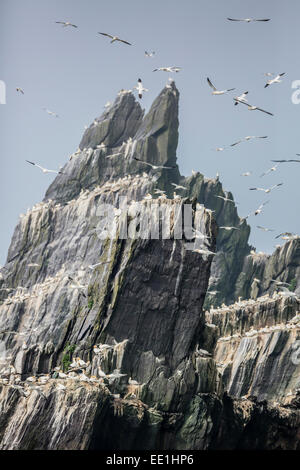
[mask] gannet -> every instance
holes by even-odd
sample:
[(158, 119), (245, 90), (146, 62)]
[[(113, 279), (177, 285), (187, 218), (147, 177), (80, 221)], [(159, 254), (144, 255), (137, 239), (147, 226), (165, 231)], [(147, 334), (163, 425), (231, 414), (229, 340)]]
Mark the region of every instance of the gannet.
[(274, 185), (270, 188), (264, 189), (266, 188), (258, 188), (254, 187), (248, 189), (250, 190), (255, 190), (262, 191), (266, 193), (270, 193), (271, 191), (277, 187), (284, 185), (282, 184), (284, 183), (281, 183)]
[(78, 28), (78, 26), (74, 24), (69, 23), (71, 22), (56, 21), (55, 23), (64, 25), (61, 27), (66, 27), (70, 26), (76, 28)]
[(237, 227), (229, 226), (221, 226), (218, 228), (223, 229), (227, 230), (225, 231), (234, 230), (241, 230)]
[(235, 103), (237, 101), (242, 104), (245, 104), (248, 108), (248, 110), (258, 110), (272, 116), (274, 116), (274, 114), (264, 110), (263, 109), (256, 106), (250, 105), (250, 104), (243, 101), (239, 101), (234, 98)]
[(157, 169), (173, 169), (177, 167), (175, 166), (168, 167), (166, 166), (160, 165), (156, 165), (146, 162), (135, 157), (134, 158), (135, 160), (147, 165), (156, 170)]
[(290, 237), (295, 235), (294, 233), (288, 232), (284, 232), (282, 233), (281, 233), (275, 237), (275, 239), (279, 238), (283, 236), (287, 236)]
[(218, 152), (223, 151), (227, 148), (225, 147), (218, 147), (214, 149), (212, 149)]
[(121, 374), (119, 369), (115, 369), (112, 373), (107, 375), (108, 378), (112, 378), (112, 379), (116, 378), (120, 378), (127, 375), (128, 374), (122, 373)]
[(217, 195), (214, 196), (218, 198), (219, 198), (225, 201), (226, 202), (228, 202), (237, 203), (233, 200), (228, 198), (228, 195), (226, 195), (226, 197), (221, 196)]
[(152, 199), (152, 195), (149, 193), (148, 193), (144, 196), (144, 200), (151, 200)]
[(269, 19), (262, 19), (248, 18), (244, 18), (240, 19), (230, 18), (228, 16), (227, 20), (232, 21), (241, 21), (249, 23), (252, 22), (266, 22), (271, 20)]
[(270, 232), (275, 230), (267, 228), (261, 226), (257, 226), (257, 228), (262, 230), (266, 232)]
[(284, 73), (280, 73), (282, 74), (278, 74), (275, 78), (268, 80), (264, 88), (268, 87), (269, 86), (274, 83), (281, 83), (280, 77), (284, 76), (286, 74)]
[(57, 118), (60, 116), (54, 112), (51, 111), (46, 108), (43, 108), (43, 111), (44, 109), (47, 113), (48, 114)]
[(138, 95), (141, 100), (142, 98), (144, 90), (145, 92), (149, 91), (148, 89), (144, 88), (142, 84), (142, 81), (139, 77), (138, 81), (138, 85), (134, 87), (138, 92)]
[(225, 90), (217, 90), (217, 89), (212, 83), (208, 77), (207, 76), (207, 81), (209, 85), (214, 91), (211, 93), (214, 95), (222, 95), (226, 93), (227, 92), (232, 91), (236, 88), (233, 88)]
[(60, 171), (52, 170), (51, 170), (44, 168), (41, 166), (33, 162), (26, 160), (26, 162), (32, 165), (37, 167), (37, 168), (41, 169), (42, 172), (46, 174), (47, 173), (64, 174), (60, 169)]
[(207, 249), (205, 249), (207, 250), (203, 249), (196, 248), (191, 251), (204, 255), (216, 255), (216, 253), (211, 251)]
[(66, 379), (68, 376), (69, 375), (65, 374), (61, 369), (58, 373), (58, 377), (62, 379)]
[(172, 183), (170, 184), (174, 186), (176, 190), (180, 189), (184, 190), (188, 189), (186, 187), (179, 185), (175, 183)]
[(232, 147), (233, 147), (243, 142), (243, 139), (242, 139), (240, 140), (239, 140), (230, 145)]
[(22, 88), (18, 87), (17, 86), (16, 91), (19, 92), (24, 95), (24, 92)]
[(271, 168), (259, 176), (261, 177), (265, 176), (272, 172), (276, 171), (279, 164), (279, 163), (275, 165)]
[(139, 382), (138, 382), (135, 380), (134, 380), (130, 377), (128, 381), (128, 384), (131, 385), (140, 385)]
[(176, 200), (181, 200), (181, 196), (176, 194), (176, 192), (173, 192), (173, 199)]
[(153, 72), (158, 71), (162, 71), (172, 73), (174, 72), (177, 73), (181, 70), (181, 67), (171, 66), (167, 67), (160, 67), (153, 70)]
[(262, 208), (270, 201), (266, 201), (260, 205), (258, 209), (254, 211), (254, 215), (258, 215), (262, 212)]
[(244, 172), (246, 173), (242, 173), (241, 176), (248, 176), (252, 175), (252, 172)]
[(98, 32), (98, 34), (108, 37), (112, 39), (110, 42), (112, 43), (116, 41), (118, 41), (124, 43), (128, 45), (132, 45), (132, 44), (126, 41), (121, 39), (117, 36), (113, 36), (109, 34), (100, 32)]
[(247, 102), (246, 96), (248, 93), (248, 91), (245, 91), (245, 92), (241, 94), (241, 95), (234, 98), (235, 100), (234, 106), (238, 105), (239, 102)]
[(81, 367), (85, 367), (89, 364), (87, 363), (78, 357), (76, 359), (77, 364)]
[[(273, 162), (283, 163), (290, 162), (295, 162), (300, 163), (300, 159), (290, 159), (286, 160), (270, 160)], [(296, 154), (299, 155), (300, 155), (300, 154)]]
[(94, 345), (93, 348), (93, 352), (97, 355), (101, 353), (101, 349), (96, 345)]
[(145, 52), (145, 56), (150, 58), (154, 56), (155, 55), (155, 51), (150, 52), (150, 53), (146, 51)]
[(247, 136), (244, 138), (247, 142), (248, 141), (252, 139), (264, 139), (268, 137), (269, 136)]

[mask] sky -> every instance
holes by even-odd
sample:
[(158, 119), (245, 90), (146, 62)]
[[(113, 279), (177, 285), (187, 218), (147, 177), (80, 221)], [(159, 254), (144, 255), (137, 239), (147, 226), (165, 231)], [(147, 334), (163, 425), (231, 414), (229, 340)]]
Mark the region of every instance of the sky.
[[(300, 153), (299, 131), (300, 105), (292, 103), (292, 83), (300, 78), (299, 45), (300, 33), (299, 24), (300, 4), (298, 0), (281, 1), (275, 0), (184, 0), (109, 0), (0, 0), (0, 80), (6, 83), (6, 104), (0, 104), (0, 264), (4, 264), (12, 235), (20, 214), (42, 199), (54, 176), (42, 174), (39, 170), (26, 163), (26, 158), (53, 170), (65, 164), (70, 154), (77, 149), (86, 125), (102, 114), (106, 101), (113, 101), (121, 88), (132, 89), (139, 77), (150, 91), (143, 96), (142, 105), (147, 111), (170, 77), (168, 73), (152, 71), (155, 67), (175, 65), (183, 69), (173, 76), (180, 93), (178, 162), (181, 175), (189, 176), (193, 168), (210, 178), (218, 174), (225, 190), (231, 191), (238, 204), (239, 215), (244, 216), (253, 211), (265, 200), (269, 200), (262, 215), (248, 218), (251, 229), (250, 243), (259, 251), (272, 252), (276, 243), (274, 236), (283, 231), (300, 232), (300, 219), (298, 213), (300, 164), (281, 164), (276, 171), (264, 177), (259, 176), (272, 166), (271, 159), (299, 158), (294, 154)], [(249, 90), (248, 101), (271, 112), (274, 116), (249, 110), (243, 105), (233, 106), (233, 96)], [(218, 153), (214, 148), (226, 146), (248, 135), (267, 135), (269, 139), (254, 139)], [(286, 73), (281, 83), (265, 88), (265, 72)], [(220, 96), (213, 96), (206, 80), (207, 76), (220, 90), (235, 87), (236, 91)], [(114, 34), (134, 44), (130, 46), (119, 43), (110, 44), (109, 39), (99, 35), (98, 31)], [(271, 18), (270, 22), (229, 22), (226, 17), (243, 18)], [(259, 191), (248, 191), (253, 186), (267, 188), (277, 183), (285, 183), (267, 195)], [(63, 28), (54, 21), (71, 21), (79, 28)], [(155, 56), (150, 59), (144, 56), (144, 50), (155, 51)], [(59, 118), (48, 115), (42, 108), (46, 108), (58, 114)], [(275, 231), (264, 232), (256, 228), (257, 224)], [(246, 171), (254, 172), (250, 177), (239, 176)], [(16, 93), (16, 87), (21, 87), (26, 94)]]

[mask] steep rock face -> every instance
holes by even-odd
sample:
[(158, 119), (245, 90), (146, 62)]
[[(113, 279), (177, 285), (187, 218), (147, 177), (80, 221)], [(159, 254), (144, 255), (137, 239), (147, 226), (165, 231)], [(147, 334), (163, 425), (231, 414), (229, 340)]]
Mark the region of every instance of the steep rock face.
[[(0, 277), (0, 361), (2, 366), (0, 385), (0, 449), (169, 449), (254, 448), (296, 448), (298, 440), (289, 436), (299, 425), (297, 395), (284, 411), (263, 404), (224, 397), (224, 386), (236, 398), (241, 397), (240, 377), (245, 383), (246, 392), (262, 395), (261, 378), (272, 382), (267, 398), (274, 399), (277, 382), (276, 368), (269, 358), (284, 351), (278, 362), (281, 370), (286, 366), (295, 334), (267, 344), (257, 340), (252, 349), (265, 366), (262, 373), (238, 341), (227, 350), (220, 346), (228, 331), (240, 330), (242, 344), (248, 328), (262, 325), (255, 305), (247, 314), (230, 313), (212, 312), (205, 317), (203, 306), (234, 299), (234, 287), (250, 248), (247, 243), (250, 228), (239, 218), (234, 204), (215, 197), (224, 193), (218, 180), (207, 180), (200, 174), (187, 178), (181, 177), (176, 164), (176, 150), (178, 138), (178, 91), (172, 82), (159, 95), (146, 116), (130, 92), (121, 92), (113, 105), (86, 130), (80, 146), (47, 191), (45, 199), (20, 219), (14, 233), (5, 267)], [(271, 324), (291, 320), (297, 309), (296, 303), (287, 306), (279, 304), (263, 308), (262, 318)], [(179, 183), (187, 188), (183, 198), (144, 199), (145, 195), (164, 189), (169, 197), (175, 189), (171, 183)], [(181, 231), (187, 205), (191, 210), (191, 220), (204, 237), (200, 241)], [(283, 397), (288, 400), (287, 392), (298, 372), (290, 368), (287, 377), (280, 381)], [(268, 424), (259, 442), (254, 440), (251, 426), (262, 426), (267, 416)], [(201, 249), (218, 250), (214, 258), (190, 250), (192, 241)], [(240, 227), (235, 231), (217, 231), (217, 225)], [(149, 222), (152, 231), (159, 227), (159, 236), (149, 237)], [(219, 290), (215, 299), (206, 294), (208, 290)], [(143, 162), (171, 168), (153, 168)], [(283, 432), (274, 433), (278, 422)], [(116, 233), (106, 238), (107, 230)], [(105, 228), (104, 215), (110, 220)], [(224, 371), (219, 361), (226, 363)]]
[(238, 216), (235, 204), (229, 201), (225, 201), (217, 196), (226, 197), (233, 201), (233, 196), (230, 192), (226, 195), (218, 178), (214, 179), (206, 179), (202, 174), (198, 173), (183, 180), (183, 185), (188, 188), (187, 194), (196, 198), (198, 202), (213, 211), (218, 227), (236, 227), (237, 230), (233, 229), (231, 230), (219, 229), (217, 239), (217, 252), (212, 264), (210, 282), (210, 290), (217, 293), (212, 296), (208, 293), (205, 305), (207, 307), (211, 305), (219, 305), (223, 302), (230, 303), (235, 300), (234, 286), (243, 268), (243, 261), (245, 257), (250, 251), (248, 240), (250, 232), (250, 227)]
[[(188, 204), (197, 227), (208, 239), (208, 249), (215, 250), (216, 226), (210, 212), (192, 200), (143, 200), (145, 194), (178, 178), (175, 156), (178, 136), (178, 92), (173, 84), (162, 91), (144, 120), (141, 111), (131, 95), (121, 95), (111, 110), (86, 132), (81, 145), (82, 151), (75, 154), (48, 190), (45, 200), (22, 217), (14, 233), (2, 282), (0, 317), (1, 360), (4, 370), (2, 401), (4, 405), (2, 448), (76, 448), (101, 447), (104, 437), (100, 438), (97, 429), (103, 427), (102, 405), (106, 410), (106, 399), (101, 391), (90, 389), (83, 379), (69, 377), (63, 390), (51, 391), (57, 381), (54, 377), (31, 387), (26, 378), (56, 371), (61, 365), (69, 367), (69, 351), (86, 362), (85, 371), (100, 383), (104, 381), (111, 401), (122, 397), (115, 407), (116, 414), (130, 413), (135, 402), (138, 418), (131, 434), (133, 443), (144, 426), (144, 408), (156, 405), (158, 416), (147, 411), (145, 419), (158, 422), (156, 439), (164, 446), (179, 446), (173, 431), (182, 425), (191, 399), (195, 394), (222, 394), (222, 388), (214, 361), (198, 351), (205, 321), (202, 308), (209, 280), (211, 257), (202, 256), (187, 248), (188, 241), (180, 235), (185, 212), (184, 203)], [(55, 428), (60, 426), (60, 415), (57, 410), (66, 409), (73, 400), (83, 409), (91, 398), (91, 404), (85, 411), (74, 409), (69, 421), (76, 420), (86, 434), (80, 444), (74, 429), (67, 441)], [(87, 155), (83, 149), (84, 145), (99, 145), (104, 141), (108, 145), (122, 145), (122, 138), (129, 138), (129, 157), (121, 171), (117, 157), (107, 158), (111, 151), (91, 148)], [(169, 220), (170, 234), (163, 239), (150, 239), (143, 227), (145, 217), (159, 225), (159, 220)], [(43, 438), (35, 435), (34, 428), (44, 427), (50, 412), (56, 421)], [(133, 159), (134, 154), (140, 159), (160, 165), (175, 166), (174, 170), (159, 169), (155, 171)], [(118, 237), (103, 237), (104, 231), (114, 226)], [(25, 418), (19, 433), (12, 435), (20, 416)], [(93, 344), (106, 345), (101, 354), (93, 353)], [(128, 108), (130, 123), (121, 126), (117, 119), (123, 120)], [(110, 216), (110, 223), (106, 229), (102, 223), (103, 215)], [(123, 375), (109, 377), (115, 369), (121, 370)], [(134, 378), (139, 385), (128, 385), (128, 377)], [(113, 168), (110, 180), (106, 176), (107, 168)], [(15, 378), (22, 383), (21, 389), (15, 387)], [(107, 420), (116, 420), (110, 409)], [(126, 395), (132, 400), (127, 406)], [(108, 378), (102, 379), (103, 370)], [(123, 437), (123, 445), (129, 442)]]
[[(240, 296), (247, 298), (253, 297), (253, 293), (259, 295), (263, 295), (267, 293), (273, 293), (277, 286), (273, 281), (279, 281), (291, 286), (293, 291), (300, 294), (300, 239), (296, 239), (289, 241), (282, 246), (276, 248), (275, 252), (271, 255), (256, 253), (251, 254), (246, 257), (244, 261), (244, 265), (241, 273), (238, 278), (235, 289), (235, 295), (237, 299)], [(255, 284), (257, 284), (257, 291), (254, 290)], [(255, 281), (257, 278), (259, 282)]]
[(276, 295), (272, 299), (267, 296), (260, 298), (256, 301), (246, 301), (206, 313), (207, 323), (216, 325), (218, 329), (218, 337), (214, 354), (218, 369), (222, 375), (224, 386), (230, 395), (239, 398), (243, 396), (256, 396), (260, 401), (267, 400), (285, 403), (295, 396), (300, 387), (300, 360), (298, 350), (299, 346), (300, 316), (299, 312), (300, 302), (296, 297)]

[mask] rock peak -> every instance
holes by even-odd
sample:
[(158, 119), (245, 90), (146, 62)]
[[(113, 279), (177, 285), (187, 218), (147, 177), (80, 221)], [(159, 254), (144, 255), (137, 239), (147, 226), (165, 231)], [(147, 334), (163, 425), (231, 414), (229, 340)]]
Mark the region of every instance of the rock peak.
[(77, 196), (82, 189), (90, 189), (105, 182), (109, 179), (115, 179), (130, 174), (153, 173), (154, 169), (142, 162), (150, 163), (159, 166), (170, 166), (175, 168), (171, 170), (155, 169), (158, 179), (164, 178), (166, 187), (169, 181), (177, 182), (179, 178), (179, 173), (176, 162), (176, 152), (178, 141), (178, 109), (179, 93), (173, 81), (165, 87), (154, 101), (148, 113), (144, 116), (144, 111), (131, 92), (124, 90), (120, 91), (114, 103), (107, 108), (86, 130), (81, 141), (78, 152), (70, 156), (70, 160), (62, 170), (63, 174), (58, 176), (49, 188), (45, 198), (64, 203)]

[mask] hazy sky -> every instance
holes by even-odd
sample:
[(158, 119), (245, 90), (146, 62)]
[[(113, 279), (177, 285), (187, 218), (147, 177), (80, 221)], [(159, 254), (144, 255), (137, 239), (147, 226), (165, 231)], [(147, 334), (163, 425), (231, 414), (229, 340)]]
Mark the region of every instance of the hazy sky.
[[(270, 200), (263, 214), (249, 219), (252, 229), (250, 242), (260, 250), (273, 252), (275, 234), (285, 231), (300, 232), (300, 222), (298, 214), (300, 164), (282, 164), (276, 172), (263, 178), (258, 175), (272, 166), (270, 159), (297, 158), (295, 154), (300, 153), (299, 130), (300, 105), (292, 104), (292, 82), (300, 78), (299, 46), (300, 32), (299, 25), (300, 3), (296, 0), (285, 2), (274, 0), (150, 0), (0, 0), (0, 80), (5, 81), (7, 88), (6, 105), (0, 105), (0, 153), (1, 157), (0, 172), (0, 264), (4, 263), (12, 234), (20, 213), (42, 199), (54, 176), (43, 174), (24, 162), (28, 159), (54, 169), (65, 163), (78, 146), (85, 126), (102, 113), (104, 104), (113, 100), (120, 88), (131, 89), (140, 76), (150, 92), (144, 95), (142, 103), (147, 110), (171, 74), (151, 71), (158, 66), (180, 65), (183, 70), (174, 77), (180, 93), (180, 130), (178, 161), (181, 173), (188, 176), (193, 168), (211, 177), (218, 171), (224, 188), (231, 191), (238, 202), (239, 215), (244, 216), (258, 207), (263, 200)], [(255, 111), (249, 112), (245, 105), (233, 106), (232, 95), (212, 96), (205, 79), (208, 75), (219, 89), (236, 87), (238, 93), (249, 90), (248, 101), (274, 113), (274, 117)], [(269, 135), (268, 139), (251, 141), (222, 152), (212, 151), (215, 147), (228, 145), (247, 135)], [(286, 72), (283, 82), (264, 89), (264, 72)], [(226, 21), (226, 16), (272, 18), (268, 23), (238, 23)], [(97, 34), (98, 31), (113, 33), (133, 43), (131, 47), (120, 43), (110, 44), (108, 39)], [(268, 195), (248, 190), (252, 186), (268, 187), (280, 182), (285, 184)], [(76, 23), (79, 29), (63, 28), (54, 22), (62, 20)], [(154, 59), (144, 58), (144, 49), (157, 51)], [(255, 225), (276, 229), (274, 233), (262, 233)], [(43, 107), (59, 113), (59, 120), (46, 114)], [(253, 171), (253, 175), (247, 178), (239, 176), (244, 171)], [(24, 96), (16, 92), (17, 85), (25, 90)]]

